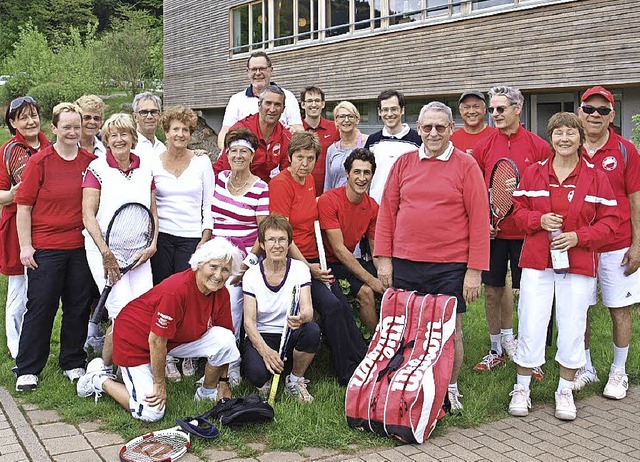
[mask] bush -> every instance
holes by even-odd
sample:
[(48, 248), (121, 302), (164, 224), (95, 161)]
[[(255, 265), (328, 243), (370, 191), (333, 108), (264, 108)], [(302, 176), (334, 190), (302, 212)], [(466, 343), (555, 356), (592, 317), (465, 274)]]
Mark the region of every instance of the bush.
[(42, 118), (51, 119), (53, 107), (59, 103), (66, 100), (65, 95), (65, 90), (61, 84), (54, 82), (50, 82), (41, 84), (29, 90), (29, 95), (33, 97), (38, 103), (40, 105)]
[(24, 74), (21, 73), (10, 78), (1, 88), (0, 101), (4, 101), (8, 102), (20, 96), (28, 95), (28, 90), (31, 88), (32, 84), (31, 80)]
[(637, 114), (632, 117), (632, 122), (635, 124), (633, 130), (632, 138), (632, 142), (640, 149), (640, 114)]

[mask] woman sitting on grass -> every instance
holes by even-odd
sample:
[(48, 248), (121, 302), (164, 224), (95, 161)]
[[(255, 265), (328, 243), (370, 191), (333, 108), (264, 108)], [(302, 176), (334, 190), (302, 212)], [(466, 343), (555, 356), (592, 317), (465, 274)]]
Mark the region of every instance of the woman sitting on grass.
[[(320, 328), (313, 320), (313, 308), (311, 302), (311, 275), (307, 266), (299, 260), (293, 260), (287, 256), (292, 239), (292, 227), (287, 219), (279, 215), (270, 215), (262, 220), (258, 229), (258, 241), (265, 254), (265, 259), (245, 272), (243, 281), (244, 301), (244, 325), (248, 339), (246, 343), (243, 357), (244, 373), (246, 378), (259, 389), (261, 395), (267, 395), (271, 387), (271, 376), (283, 372), (284, 364), (279, 355), (279, 349), (283, 327), (286, 322), (292, 330), (285, 357), (293, 359), (292, 372), (285, 379), (285, 393), (292, 395), (301, 403), (311, 403), (313, 398), (307, 389), (308, 380), (303, 377), (318, 350), (320, 339)], [(299, 315), (287, 316), (292, 300), (292, 291), (297, 285), (301, 286)]]

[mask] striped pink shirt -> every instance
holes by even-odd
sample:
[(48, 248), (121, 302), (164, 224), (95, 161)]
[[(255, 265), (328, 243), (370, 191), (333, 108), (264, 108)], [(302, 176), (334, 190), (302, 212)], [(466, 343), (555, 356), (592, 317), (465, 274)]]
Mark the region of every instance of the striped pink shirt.
[(249, 190), (242, 196), (233, 196), (226, 187), (231, 173), (228, 169), (221, 172), (216, 176), (212, 207), (213, 221), (213, 236), (221, 236), (241, 241), (245, 248), (251, 248), (256, 241), (258, 224), (255, 217), (269, 214), (269, 193), (267, 183), (258, 178)]

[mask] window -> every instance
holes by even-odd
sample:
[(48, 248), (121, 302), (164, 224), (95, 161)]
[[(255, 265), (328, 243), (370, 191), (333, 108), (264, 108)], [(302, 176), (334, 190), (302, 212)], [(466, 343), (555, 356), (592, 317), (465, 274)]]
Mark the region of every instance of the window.
[[(312, 42), (320, 42), (329, 38), (355, 34), (361, 31), (384, 31), (405, 25), (451, 17), (473, 15), (475, 11), (491, 8), (498, 9), (516, 6), (529, 0), (262, 0), (248, 3), (231, 9), (231, 54), (246, 53), (256, 49), (266, 49)], [(552, 3), (560, 0), (548, 0)]]

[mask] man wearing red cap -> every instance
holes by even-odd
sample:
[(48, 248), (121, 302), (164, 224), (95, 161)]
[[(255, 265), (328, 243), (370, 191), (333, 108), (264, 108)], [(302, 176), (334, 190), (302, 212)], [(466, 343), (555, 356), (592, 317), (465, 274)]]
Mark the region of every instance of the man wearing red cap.
[[(578, 114), (583, 124), (586, 138), (583, 148), (583, 156), (607, 174), (617, 200), (620, 217), (620, 226), (614, 239), (606, 246), (601, 248), (598, 276), (603, 304), (608, 307), (612, 319), (614, 356), (608, 380), (602, 395), (612, 399), (621, 399), (625, 397), (628, 386), (628, 378), (625, 369), (632, 329), (630, 309), (631, 304), (640, 302), (640, 251), (640, 158), (634, 144), (614, 133), (611, 125), (615, 117), (613, 93), (599, 85), (586, 90), (582, 96)], [(585, 342), (587, 365), (578, 371), (574, 380), (574, 389), (578, 390), (590, 383), (599, 381), (591, 361), (589, 345), (589, 327), (587, 323)], [(596, 302), (595, 286), (592, 303)]]

